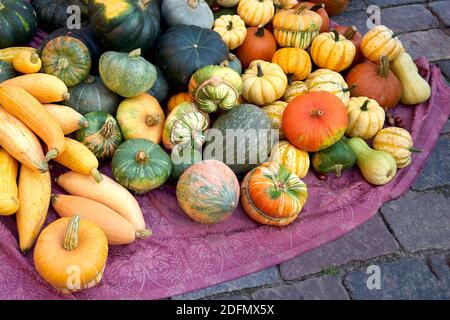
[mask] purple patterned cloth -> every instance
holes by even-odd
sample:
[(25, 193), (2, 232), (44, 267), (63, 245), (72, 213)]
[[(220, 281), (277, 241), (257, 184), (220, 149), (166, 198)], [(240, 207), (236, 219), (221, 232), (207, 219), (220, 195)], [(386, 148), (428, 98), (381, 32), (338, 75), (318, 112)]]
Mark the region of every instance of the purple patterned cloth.
[[(414, 154), (412, 164), (408, 167), (400, 170), (393, 181), (383, 187), (372, 187), (362, 178), (357, 168), (347, 171), (339, 178), (329, 177), (324, 181), (320, 181), (310, 172), (304, 180), (308, 187), (309, 198), (304, 209), (295, 222), (284, 228), (263, 226), (253, 222), (239, 207), (228, 220), (212, 226), (202, 225), (192, 221), (182, 212), (177, 203), (174, 186), (167, 185), (137, 198), (143, 210), (147, 225), (153, 230), (154, 236), (125, 246), (111, 246), (103, 279), (95, 288), (71, 295), (62, 295), (43, 281), (34, 269), (32, 251), (23, 257), (18, 248), (17, 232), (14, 217), (0, 217), (0, 299), (154, 299), (167, 297), (210, 286), (246, 275), (283, 262), (342, 236), (373, 216), (384, 202), (394, 199), (406, 192), (417, 176), (434, 147), (441, 131), (450, 114), (450, 90), (443, 80), (438, 67), (430, 64), (423, 57), (416, 60), (421, 73), (431, 84), (432, 95), (428, 102), (415, 106), (398, 106), (391, 113), (401, 116), (407, 129), (412, 133), (415, 147), (422, 149), (421, 153)], [(58, 216), (50, 208), (46, 225)], [(64, 171), (61, 167), (54, 165), (53, 178)], [(53, 193), (63, 193), (61, 189), (54, 183)], [(101, 172), (110, 175), (110, 167), (104, 167)]]

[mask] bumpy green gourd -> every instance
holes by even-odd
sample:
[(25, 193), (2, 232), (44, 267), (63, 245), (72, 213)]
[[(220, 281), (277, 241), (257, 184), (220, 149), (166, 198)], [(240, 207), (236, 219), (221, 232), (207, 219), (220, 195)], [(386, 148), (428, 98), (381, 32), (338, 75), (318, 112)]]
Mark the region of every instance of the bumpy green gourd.
[(320, 173), (325, 173), (334, 172), (337, 177), (341, 176), (342, 171), (350, 168), (354, 166), (356, 160), (356, 156), (348, 144), (347, 145), (348, 139), (344, 137), (333, 145), (325, 149), (315, 153), (312, 159), (312, 163), (315, 170)]

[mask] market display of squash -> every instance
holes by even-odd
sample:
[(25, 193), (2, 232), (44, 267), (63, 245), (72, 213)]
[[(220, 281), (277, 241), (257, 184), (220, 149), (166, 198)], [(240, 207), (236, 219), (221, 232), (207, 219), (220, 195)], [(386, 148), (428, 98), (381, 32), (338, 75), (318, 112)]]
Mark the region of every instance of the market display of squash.
[(395, 159), (397, 163), (397, 168), (403, 168), (407, 166), (411, 163), (411, 156), (412, 152), (419, 152), (421, 151), (413, 147), (413, 143), (411, 135), (408, 131), (402, 128), (394, 127), (386, 127), (378, 132), (373, 141), (373, 147), (375, 150), (384, 151), (392, 155)]
[(344, 104), (333, 94), (326, 92), (311, 92), (300, 96), (289, 102), (283, 114), (282, 123), (283, 130), (289, 142), (301, 150), (313, 152), (322, 150), (332, 145), (341, 139), (347, 129), (348, 121), (347, 111)]
[(179, 178), (176, 189), (176, 194), (180, 207), (189, 217), (195, 221), (206, 224), (211, 224), (220, 222), (230, 217), (239, 204), (239, 183), (233, 171), (222, 162), (215, 160), (205, 160), (189, 167)]
[(311, 59), (309, 55), (305, 50), (298, 48), (280, 48), (273, 56), (271, 62), (276, 64), (281, 67), (288, 77), (289, 82), (297, 80), (303, 80), (310, 74), (312, 67)]
[(157, 100), (149, 94), (145, 93), (136, 97), (126, 99), (120, 103), (116, 117), (125, 140), (135, 139), (138, 138), (147, 139), (157, 144), (161, 143), (162, 132), (165, 121), (165, 116), (163, 111)]
[(316, 92), (325, 91), (333, 94), (339, 98), (346, 106), (350, 97), (350, 93), (353, 87), (349, 87), (343, 77), (338, 73), (334, 71), (326, 69), (318, 69), (309, 75), (305, 81), (308, 88), (309, 92)]
[(211, 29), (214, 22), (213, 14), (208, 4), (203, 0), (163, 0), (161, 6), (161, 14), (168, 26), (183, 25), (195, 25), (204, 28)]
[(391, 69), (401, 83), (403, 89), (401, 99), (401, 103), (409, 105), (419, 104), (428, 100), (431, 94), (431, 88), (428, 82), (420, 76), (418, 69), (411, 57), (407, 52), (403, 52), (391, 62)]
[(285, 135), (282, 129), (282, 116), (285, 109), (287, 105), (287, 102), (279, 100), (278, 100), (263, 106), (262, 109), (268, 116), (271, 123), (273, 129), (278, 130), (279, 135), (279, 139), (284, 139)]
[(14, 69), (18, 72), (25, 74), (35, 73), (41, 70), (42, 64), (41, 60), (38, 54), (36, 53), (31, 53), (27, 51), (23, 51), (21, 52), (20, 52), (14, 57), (13, 62)]
[(309, 153), (298, 149), (287, 141), (283, 140), (274, 145), (272, 149), (270, 157), (270, 161), (278, 163), (285, 167), (289, 171), (295, 174), (300, 178), (304, 178), (308, 172), (310, 164)]
[(275, 9), (274, 10), (273, 0), (240, 0), (237, 8), (237, 12), (240, 17), (244, 20), (246, 25), (255, 27), (265, 25), (271, 21), (274, 15)]
[(289, 102), (299, 95), (302, 95), (309, 92), (309, 88), (305, 81), (294, 81), (288, 85), (282, 98), (284, 102)]
[(0, 60), (0, 83), (5, 81), (6, 80), (13, 78), (16, 76), (16, 72), (11, 62)]
[(250, 218), (261, 224), (276, 226), (284, 226), (293, 222), (298, 216), (307, 200), (308, 196), (307, 188), (304, 182), (297, 176), (278, 163), (271, 162), (267, 162), (248, 172), (241, 184), (241, 202), (244, 210)]
[(109, 51), (104, 53), (101, 57), (99, 63), (99, 70), (100, 78), (107, 88), (123, 97), (128, 98), (137, 96), (149, 90), (156, 83), (157, 73), (155, 67), (141, 56), (141, 49), (136, 49), (127, 54), (127, 53)]
[(396, 36), (392, 30), (387, 27), (383, 25), (378, 25), (367, 32), (364, 36), (362, 40), (360, 45), (363, 55), (369, 60), (373, 62), (377, 62), (380, 60), (381, 56), (385, 56), (391, 61), (398, 57), (400, 53), (404, 52), (403, 46), (400, 40)]
[(70, 98), (62, 103), (83, 114), (96, 111), (103, 111), (115, 115), (118, 106), (120, 102), (120, 96), (107, 88), (99, 77), (89, 75), (85, 81), (69, 89)]
[(385, 114), (384, 110), (375, 100), (364, 97), (351, 97), (347, 105), (348, 119), (348, 126), (346, 130), (346, 135), (350, 137), (359, 137), (365, 140), (368, 140), (374, 137), (383, 127), (385, 120)]
[(0, 25), (2, 26), (0, 29), (0, 49), (11, 47), (29, 42), (37, 31), (37, 17), (31, 4), (20, 0), (2, 0), (0, 4)]
[(223, 110), (229, 110), (237, 104), (237, 100), (243, 90), (243, 81), (239, 73), (230, 68), (221, 66), (206, 66), (196, 71), (192, 76), (189, 82), (188, 89), (190, 93), (194, 98), (199, 109), (208, 113), (215, 112), (219, 108)]
[(313, 40), (319, 33), (320, 29), (322, 26), (322, 17), (317, 13), (307, 9), (305, 5), (294, 8), (280, 11), (275, 14), (272, 22), (274, 30), (274, 36), (279, 46), (284, 47), (294, 47), (304, 49), (308, 48)]
[(352, 168), (355, 165), (356, 157), (352, 150), (348, 144), (348, 140), (345, 136), (340, 140), (329, 147), (320, 151), (316, 152), (312, 158), (312, 164), (315, 170), (320, 173), (326, 174), (330, 172), (334, 173), (336, 177), (340, 177), (343, 171), (344, 170)]
[(117, 147), (122, 143), (123, 139), (121, 129), (115, 118), (111, 115), (105, 112), (99, 111), (84, 114), (88, 123), (87, 127), (79, 129), (75, 135), (76, 139), (83, 144), (96, 156), (99, 161), (104, 161), (111, 159)]
[(273, 56), (276, 51), (277, 47), (275, 39), (271, 32), (264, 28), (264, 25), (259, 27), (251, 27), (247, 28), (247, 34), (244, 41), (241, 46), (238, 47), (236, 51), (236, 55), (239, 59), (244, 69), (248, 68), (251, 62), (257, 60), (271, 61)]
[(247, 32), (245, 22), (241, 19), (239, 15), (223, 15), (214, 21), (214, 25), (213, 30), (220, 34), (223, 40), (227, 44), (228, 49), (232, 50), (240, 46), (244, 42)]
[(260, 60), (254, 60), (242, 76), (243, 82), (243, 89), (242, 94), (245, 100), (256, 105), (261, 106), (265, 104), (274, 102), (283, 96), (287, 86), (287, 78), (281, 67), (274, 63), (267, 62)]
[(184, 102), (195, 102), (195, 100), (193, 96), (188, 92), (180, 92), (170, 97), (170, 98), (167, 104), (167, 111), (170, 113), (175, 107)]
[(402, 96), (403, 88), (401, 83), (390, 69), (390, 64), (388, 59), (386, 56), (382, 56), (379, 63), (377, 64), (370, 61), (366, 61), (353, 67), (347, 75), (346, 80), (349, 86), (353, 87), (351, 94), (352, 97), (365, 97), (376, 100), (385, 110), (391, 109), (397, 105)]
[[(91, 288), (100, 282), (103, 275), (108, 253), (108, 245), (106, 237), (103, 231), (95, 224), (85, 219), (80, 219), (80, 215), (76, 215), (70, 218), (62, 218), (55, 221), (48, 225), (42, 232), (38, 238), (34, 252), (34, 264), (39, 275), (47, 282), (59, 291), (68, 294), (85, 289)], [(79, 274), (79, 282), (71, 280), (74, 271)]]
[(54, 120), (58, 123), (62, 130), (65, 136), (80, 129), (88, 127), (89, 123), (87, 119), (82, 115), (73, 109), (69, 107), (60, 105), (52, 104), (45, 104), (44, 106), (50, 114)]
[(354, 60), (356, 49), (353, 43), (349, 40), (345, 39), (345, 37), (340, 35), (335, 29), (331, 32), (327, 33), (322, 33), (313, 39), (311, 47), (311, 58), (318, 67), (327, 69), (339, 72), (348, 68)]
[(0, 216), (8, 216), (14, 214), (19, 208), (18, 187), (16, 182), (18, 170), (18, 164), (17, 160), (12, 157), (4, 148), (0, 148)]

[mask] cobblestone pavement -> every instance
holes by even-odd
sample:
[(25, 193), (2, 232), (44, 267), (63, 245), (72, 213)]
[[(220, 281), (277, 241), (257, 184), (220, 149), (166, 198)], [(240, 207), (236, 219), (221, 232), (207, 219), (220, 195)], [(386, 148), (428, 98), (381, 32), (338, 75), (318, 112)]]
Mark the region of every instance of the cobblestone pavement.
[[(385, 204), (373, 218), (342, 238), (279, 265), (242, 278), (205, 289), (177, 296), (171, 299), (237, 299), (241, 300), (260, 299), (450, 299), (450, 120), (443, 131), (433, 153), (410, 191), (400, 198)], [(365, 33), (367, 16), (366, 9), (372, 3), (381, 7), (381, 23), (387, 25), (397, 33), (412, 57), (424, 55), (431, 61), (438, 64), (446, 78), (450, 81), (450, 0), (438, 1), (403, 0), (352, 0), (345, 12), (332, 20), (340, 24), (355, 25)], [(380, 272), (380, 290), (376, 286), (371, 267)]]

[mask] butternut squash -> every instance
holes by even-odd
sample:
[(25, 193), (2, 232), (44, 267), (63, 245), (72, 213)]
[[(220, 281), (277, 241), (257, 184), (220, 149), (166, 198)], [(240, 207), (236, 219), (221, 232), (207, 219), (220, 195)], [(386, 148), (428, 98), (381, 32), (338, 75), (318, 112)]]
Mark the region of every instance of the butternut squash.
[(25, 253), (31, 249), (39, 234), (46, 219), (50, 202), (51, 190), (51, 178), (49, 172), (41, 173), (33, 171), (24, 166), (20, 169), (19, 184), (19, 200), (20, 206), (17, 212), (16, 217), (19, 239), (19, 246), (22, 252)]
[(19, 87), (0, 85), (0, 105), (2, 105), (5, 110), (22, 121), (38, 136), (45, 142), (48, 147), (48, 151), (46, 155), (47, 161), (63, 153), (65, 148), (64, 133), (59, 125), (41, 103), (25, 90)]
[(70, 96), (68, 89), (64, 82), (55, 76), (43, 73), (35, 73), (33, 74), (28, 74), (20, 76), (5, 81), (1, 84), (4, 85), (20, 87), (25, 90), (37, 99), (40, 103), (54, 103), (59, 102), (65, 100), (69, 100)]
[(98, 182), (102, 181), (103, 178), (98, 169), (99, 164), (97, 159), (95, 156), (86, 146), (79, 142), (70, 138), (65, 138), (66, 147), (65, 152), (53, 160), (72, 170), (78, 173), (85, 175), (90, 175)]
[(36, 171), (45, 172), (48, 170), (48, 165), (46, 160), (40, 143), (38, 139), (30, 129), (22, 122), (10, 114), (0, 107), (0, 145), (13, 157), (24, 165)]
[(26, 51), (21, 51), (14, 57), (13, 62), (13, 66), (15, 70), (21, 73), (28, 74), (36, 73), (40, 71), (42, 64), (41, 60), (38, 54), (37, 53), (33, 53)]
[(10, 47), (8, 48), (0, 49), (0, 60), (8, 61), (8, 62), (12, 63), (13, 60), (16, 55), (21, 52), (26, 51), (24, 52), (36, 53), (37, 49), (30, 47)]
[(69, 107), (60, 105), (52, 104), (45, 104), (44, 106), (47, 110), (60, 126), (62, 128), (64, 135), (72, 133), (82, 128), (86, 128), (89, 124), (87, 120), (84, 116), (73, 109)]
[(72, 171), (60, 175), (56, 180), (59, 186), (72, 195), (84, 197), (101, 203), (114, 210), (134, 225), (136, 231), (145, 229), (145, 223), (141, 209), (137, 201), (128, 190), (112, 179), (102, 174), (103, 180), (98, 184), (92, 177), (83, 175)]
[(59, 195), (52, 195), (51, 201), (54, 209), (60, 217), (70, 217), (77, 214), (80, 215), (81, 219), (85, 219), (94, 223), (103, 230), (110, 245), (119, 245), (132, 243), (139, 238), (144, 238), (151, 235), (151, 230), (146, 230), (136, 231), (134, 226), (117, 212), (102, 204), (93, 200), (77, 196), (57, 194)]
[(0, 148), (0, 215), (12, 215), (19, 209), (18, 188), (16, 182), (17, 175), (18, 169), (18, 162), (2, 148)]
[(403, 88), (403, 93), (401, 99), (401, 103), (408, 105), (415, 105), (427, 101), (431, 94), (431, 90), (430, 86), (426, 80), (422, 78), (418, 72), (418, 69), (411, 57), (408, 53), (402, 52), (399, 56), (392, 61), (390, 66), (395, 75), (401, 83)]

